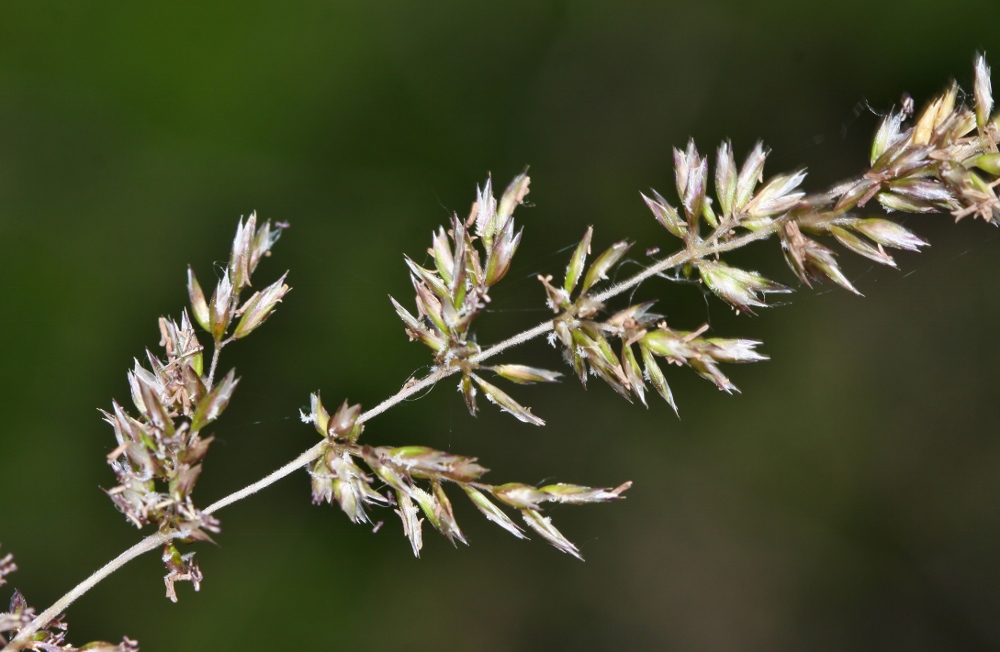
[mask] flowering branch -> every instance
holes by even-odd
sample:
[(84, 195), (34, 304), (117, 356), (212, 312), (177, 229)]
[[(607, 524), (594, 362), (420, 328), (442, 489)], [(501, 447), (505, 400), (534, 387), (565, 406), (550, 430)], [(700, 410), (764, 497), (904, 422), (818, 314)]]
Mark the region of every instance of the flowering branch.
[[(590, 260), (594, 229), (588, 228), (571, 256), (562, 282), (540, 276), (552, 318), (487, 348), (479, 347), (472, 326), (490, 301), (490, 292), (506, 276), (523, 235), (512, 216), (529, 191), (527, 174), (517, 176), (497, 202), (490, 180), (479, 190), (468, 219), (455, 217), (432, 235), (431, 269), (406, 258), (415, 292), (415, 311), (391, 299), (410, 339), (425, 344), (433, 355), (433, 371), (367, 411), (345, 402), (331, 414), (315, 393), (302, 419), (316, 428), (322, 440), (266, 477), (200, 510), (190, 498), (212, 438), (200, 435), (225, 409), (238, 383), (232, 370), (215, 382), (221, 350), (261, 326), (289, 290), (284, 276), (241, 303), (252, 273), (281, 233), (267, 222), (258, 229), (255, 216), (239, 224), (228, 266), (209, 301), (189, 269), (188, 289), (193, 319), (213, 340), (213, 356), (206, 374), (200, 343), (186, 311), (179, 320), (159, 320), (165, 360), (148, 353), (149, 370), (137, 363), (129, 378), (136, 417), (114, 402), (105, 418), (114, 428), (118, 446), (108, 457), (119, 484), (106, 492), (120, 511), (137, 527), (155, 523), (157, 530), (98, 571), (37, 617), (19, 592), (0, 618), (2, 650), (71, 651), (60, 614), (76, 599), (134, 557), (163, 545), (167, 596), (176, 601), (175, 582), (191, 581), (196, 589), (203, 576), (191, 553), (182, 554), (177, 545), (206, 540), (220, 528), (215, 513), (303, 467), (310, 471), (313, 502), (337, 503), (354, 523), (370, 522), (369, 508), (394, 507), (415, 554), (420, 555), (425, 520), (452, 542), (466, 543), (443, 486), (457, 486), (487, 518), (522, 539), (526, 534), (497, 503), (518, 511), (527, 527), (563, 552), (579, 557), (579, 551), (540, 511), (546, 503), (582, 504), (618, 500), (631, 483), (608, 489), (561, 483), (539, 487), (520, 483), (486, 484), (478, 460), (421, 446), (373, 446), (359, 442), (367, 420), (454, 375), (470, 413), (477, 414), (479, 394), (524, 423), (541, 426), (544, 420), (483, 376), (488, 373), (518, 384), (557, 381), (562, 373), (520, 364), (485, 365), (489, 359), (543, 335), (562, 349), (564, 359), (582, 384), (595, 375), (626, 399), (646, 403), (647, 382), (676, 412), (677, 408), (660, 361), (691, 369), (729, 394), (737, 390), (718, 365), (764, 361), (757, 341), (706, 336), (708, 325), (678, 331), (653, 311), (651, 301), (609, 310), (607, 303), (671, 269), (680, 269), (740, 313), (767, 307), (766, 295), (792, 288), (724, 262), (723, 254), (777, 235), (788, 266), (803, 285), (825, 280), (860, 294), (841, 269), (830, 243), (884, 265), (897, 266), (887, 249), (917, 250), (927, 243), (893, 220), (857, 214), (874, 199), (890, 212), (920, 213), (949, 212), (957, 221), (972, 214), (994, 224), (1000, 217), (1000, 202), (994, 189), (1000, 184), (1000, 115), (994, 115), (988, 66), (981, 55), (975, 62), (974, 106), (962, 106), (955, 82), (914, 120), (911, 105), (888, 113), (874, 138), (868, 172), (822, 193), (808, 194), (799, 188), (806, 175), (804, 169), (763, 180), (766, 152), (759, 142), (738, 170), (730, 144), (718, 147), (714, 170), (714, 195), (709, 195), (709, 163), (692, 142), (673, 154), (679, 209), (657, 192), (642, 197), (656, 219), (682, 247), (627, 279), (600, 290), (632, 246), (619, 240)], [(125, 638), (121, 644), (91, 643), (87, 650), (134, 652), (136, 643)], [(16, 567), (9, 555), (0, 559), (0, 586)]]

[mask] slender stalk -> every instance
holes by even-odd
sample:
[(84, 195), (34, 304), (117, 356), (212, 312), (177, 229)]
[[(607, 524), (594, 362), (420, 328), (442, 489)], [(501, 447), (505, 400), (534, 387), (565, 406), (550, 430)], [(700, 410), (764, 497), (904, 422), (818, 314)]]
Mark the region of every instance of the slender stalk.
[(211, 504), (203, 511), (210, 514), (231, 504), (239, 501), (274, 483), (316, 459), (322, 452), (325, 442), (321, 441), (292, 460), (263, 478)]
[(12, 652), (23, 649), (37, 632), (48, 625), (54, 619), (63, 613), (77, 599), (87, 592), (106, 577), (110, 575), (129, 562), (143, 554), (159, 547), (175, 536), (158, 532), (143, 539), (125, 551), (80, 583), (51, 606), (36, 617), (30, 624), (21, 630), (18, 634), (8, 645), (4, 647), (2, 652)]
[(437, 369), (427, 376), (417, 382), (406, 385), (396, 394), (382, 402), (373, 408), (359, 415), (356, 423), (363, 423), (386, 411), (390, 408), (425, 389), (434, 385), (440, 380), (457, 372), (459, 368), (451, 367)]
[(214, 350), (206, 383), (209, 388), (213, 387), (214, 377), (220, 356), (221, 351), (224, 345), (224, 342), (215, 342)]
[(533, 328), (498, 343), (475, 355), (470, 357), (470, 361), (474, 363), (478, 363), (494, 356), (512, 347), (517, 346), (549, 332), (553, 329), (553, 321), (549, 320), (539, 324)]
[[(106, 577), (136, 557), (161, 545), (172, 537), (168, 534), (157, 533), (149, 536), (124, 552), (78, 585), (41, 614), (0, 652), (13, 652), (21, 649), (31, 636), (47, 625), (73, 602)], [(678, 252), (596, 295), (595, 299), (602, 302), (626, 292), (652, 277), (693, 260), (741, 247), (755, 241), (765, 239), (776, 231), (781, 222), (776, 222), (749, 234), (721, 243), (708, 241)], [(325, 442), (321, 441), (292, 460), (259, 480), (209, 505), (204, 511), (210, 514), (241, 500), (273, 484), (313, 461), (321, 455)], [(407, 384), (398, 392), (359, 416), (356, 423), (366, 422), (414, 395), (434, 385), (439, 381), (460, 371), (456, 366), (440, 367), (416, 382)], [(474, 363), (481, 362), (552, 331), (554, 320), (548, 320), (502, 341), (469, 358)], [(208, 377), (213, 378), (222, 346), (216, 345)]]

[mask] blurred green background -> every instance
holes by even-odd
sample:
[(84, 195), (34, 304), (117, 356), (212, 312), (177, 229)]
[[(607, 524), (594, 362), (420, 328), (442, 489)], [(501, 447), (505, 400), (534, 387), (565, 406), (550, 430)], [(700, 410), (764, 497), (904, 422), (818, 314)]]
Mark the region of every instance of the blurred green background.
[[(472, 202), (474, 186), (492, 172), (499, 186), (530, 163), (533, 206), (518, 212), (526, 240), (478, 335), (492, 342), (545, 318), (536, 273), (561, 273), (573, 242), (593, 223), (597, 247), (625, 237), (638, 241), (628, 270), (639, 269), (646, 247), (673, 245), (640, 202), (638, 190), (673, 191), (670, 148), (696, 136), (705, 151), (730, 136), (741, 158), (759, 136), (774, 150), (765, 173), (809, 165), (808, 188), (819, 189), (862, 170), (877, 119), (864, 103), (884, 112), (908, 90), (920, 104), (954, 76), (969, 89), (974, 51), (999, 52), (1000, 4), (951, 5), (923, 0), (872, 2), (460, 2), (445, 2), (5, 2), (0, 5), (0, 266), (2, 272), (0, 432), (0, 541), (22, 566), (12, 582), (41, 608), (139, 537), (98, 489), (114, 483), (104, 459), (114, 439), (95, 409), (128, 399), (125, 371), (157, 339), (156, 318), (183, 308), (186, 264), (211, 286), (240, 216), (253, 212), (293, 224), (258, 273), (266, 280), (290, 268), (293, 291), (268, 326), (225, 353), (244, 380), (223, 420), (195, 496), (205, 505), (291, 459), (317, 439), (295, 416), (311, 390), (373, 406), (429, 361), (422, 346), (408, 343), (385, 295), (411, 300), (402, 253), (421, 258), (433, 227)], [(763, 338), (769, 363), (728, 369), (744, 394), (730, 398), (688, 372), (669, 370), (683, 420), (661, 403), (633, 407), (596, 381), (585, 394), (576, 383), (511, 390), (550, 423), (536, 430), (488, 408), (470, 418), (450, 383), (371, 422), (365, 436), (372, 443), (420, 443), (480, 457), (494, 481), (636, 482), (624, 503), (552, 510), (555, 522), (584, 552), (583, 564), (538, 541), (519, 542), (455, 500), (472, 547), (455, 549), (431, 531), (421, 560), (415, 560), (392, 513), (379, 533), (353, 525), (335, 508), (311, 506), (304, 472), (222, 512), (221, 547), (197, 547), (206, 579), (197, 596), (185, 585), (178, 605), (163, 600), (162, 565), (152, 554), (105, 581), (70, 610), (71, 640), (139, 638), (143, 650), (309, 649), (512, 650), (1000, 650), (1000, 435), (997, 431), (999, 242), (992, 227), (930, 215), (906, 223), (934, 244), (925, 255), (900, 255), (901, 273), (842, 256), (865, 300), (820, 286), (754, 318), (740, 316), (691, 287), (653, 281), (642, 288), (678, 328), (709, 322), (718, 335)], [(791, 284), (774, 242), (733, 258)], [(535, 344), (504, 358), (564, 369), (557, 352)]]

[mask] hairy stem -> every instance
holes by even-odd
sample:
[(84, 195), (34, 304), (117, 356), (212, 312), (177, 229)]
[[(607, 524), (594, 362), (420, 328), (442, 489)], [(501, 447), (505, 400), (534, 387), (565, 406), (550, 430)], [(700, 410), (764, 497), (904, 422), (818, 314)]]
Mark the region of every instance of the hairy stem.
[(17, 636), (4, 648), (2, 652), (11, 652), (23, 649), (37, 632), (47, 626), (50, 622), (63, 613), (77, 599), (87, 592), (106, 577), (110, 575), (132, 560), (147, 552), (154, 550), (176, 536), (170, 533), (161, 533), (157, 532), (143, 539), (122, 553), (79, 584), (40, 614), (27, 626), (18, 632)]
[(221, 351), (224, 345), (222, 342), (215, 342), (214, 349), (207, 380), (207, 385), (209, 388), (213, 387), (214, 376), (216, 371)]
[(517, 346), (549, 332), (553, 330), (553, 320), (549, 320), (539, 324), (533, 328), (498, 343), (475, 355), (470, 357), (470, 361), (474, 363), (478, 363), (494, 356), (510, 348)]
[(321, 441), (292, 460), (261, 479), (213, 503), (202, 511), (209, 514), (241, 500), (276, 482), (302, 467), (306, 466), (311, 461), (316, 459), (322, 452), (325, 441)]

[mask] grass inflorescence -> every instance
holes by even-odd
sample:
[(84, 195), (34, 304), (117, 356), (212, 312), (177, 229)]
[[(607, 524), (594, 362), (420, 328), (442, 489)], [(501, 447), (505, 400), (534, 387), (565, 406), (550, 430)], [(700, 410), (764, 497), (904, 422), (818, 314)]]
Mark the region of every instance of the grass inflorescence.
[[(526, 172), (514, 178), (497, 200), (490, 178), (479, 188), (468, 216), (455, 215), (432, 233), (426, 267), (406, 257), (414, 292), (413, 304), (389, 298), (409, 339), (428, 347), (432, 369), (368, 411), (347, 401), (330, 410), (315, 391), (300, 417), (320, 435), (317, 443), (269, 475), (203, 508), (194, 501), (193, 492), (213, 439), (206, 431), (222, 415), (239, 384), (233, 369), (216, 378), (222, 350), (253, 333), (268, 320), (289, 291), (285, 275), (250, 293), (252, 275), (279, 239), (281, 227), (251, 216), (238, 224), (229, 260), (209, 297), (190, 268), (186, 279), (190, 305), (178, 319), (158, 319), (160, 354), (151, 352), (128, 373), (133, 408), (114, 403), (103, 415), (113, 429), (116, 445), (107, 458), (117, 483), (105, 491), (129, 524), (154, 531), (39, 614), (17, 590), (0, 618), (2, 650), (135, 652), (138, 643), (126, 637), (118, 644), (96, 641), (78, 648), (66, 642), (65, 610), (78, 598), (133, 558), (159, 548), (162, 553), (166, 597), (177, 601), (176, 583), (191, 582), (196, 590), (204, 576), (189, 545), (211, 540), (222, 528), (216, 512), (303, 468), (311, 475), (313, 503), (337, 504), (353, 523), (381, 524), (373, 515), (383, 508), (396, 512), (415, 555), (421, 554), (425, 522), (455, 545), (467, 543), (447, 492), (468, 498), (484, 517), (519, 538), (537, 535), (561, 551), (582, 559), (579, 550), (542, 511), (550, 503), (577, 505), (618, 501), (632, 484), (626, 481), (607, 488), (561, 483), (538, 486), (520, 482), (486, 483), (487, 470), (476, 458), (418, 445), (374, 445), (364, 437), (367, 422), (399, 403), (453, 376), (469, 413), (479, 415), (481, 398), (525, 424), (544, 426), (545, 420), (524, 402), (515, 386), (559, 382), (564, 373), (548, 368), (553, 361), (491, 360), (526, 342), (543, 336), (560, 351), (567, 371), (584, 385), (594, 377), (628, 400), (645, 404), (655, 394), (679, 411), (667, 378), (672, 366), (693, 371), (727, 393), (739, 391), (724, 371), (726, 365), (766, 361), (759, 341), (710, 333), (707, 324), (670, 325), (652, 301), (613, 305), (646, 280), (671, 271), (700, 284), (739, 313), (752, 314), (767, 307), (768, 294), (792, 292), (792, 287), (726, 261), (726, 254), (759, 241), (776, 239), (794, 278), (807, 287), (824, 281), (860, 295), (841, 268), (837, 257), (844, 251), (896, 268), (891, 250), (917, 251), (928, 243), (893, 218), (896, 213), (945, 213), (957, 220), (973, 216), (995, 224), (1000, 217), (996, 188), (1000, 183), (1000, 114), (994, 113), (988, 65), (982, 55), (976, 58), (971, 107), (963, 103), (956, 82), (915, 115), (911, 101), (887, 113), (873, 139), (867, 171), (820, 193), (804, 191), (805, 169), (764, 177), (767, 149), (759, 142), (739, 164), (728, 141), (717, 148), (713, 166), (692, 141), (674, 152), (675, 201), (655, 191), (641, 197), (676, 248), (625, 280), (610, 283), (634, 243), (617, 240), (594, 255), (595, 229), (587, 226), (570, 256), (562, 279), (540, 275), (539, 303), (552, 311), (551, 317), (518, 334), (484, 347), (476, 340), (475, 327), (511, 266), (524, 232), (513, 218), (530, 190)], [(0, 556), (0, 586), (17, 570), (12, 553)], [(876, 202), (887, 212), (874, 217), (866, 211)]]

